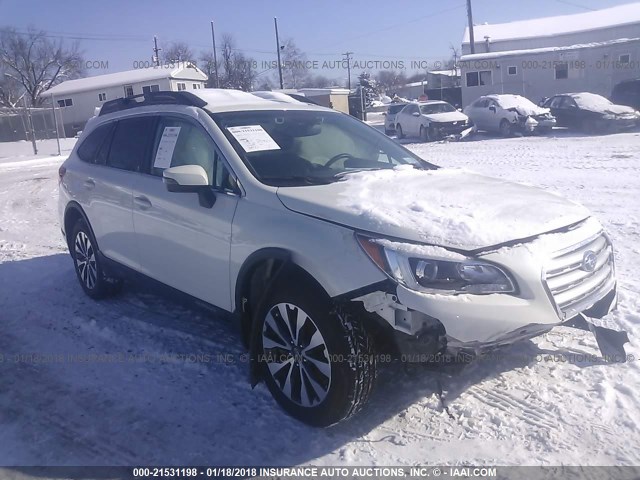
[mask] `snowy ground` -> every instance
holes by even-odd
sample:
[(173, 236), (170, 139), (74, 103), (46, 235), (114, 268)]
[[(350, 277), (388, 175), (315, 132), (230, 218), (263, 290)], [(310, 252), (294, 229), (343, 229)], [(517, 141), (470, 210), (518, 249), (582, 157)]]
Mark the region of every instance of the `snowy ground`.
[[(544, 337), (513, 347), (498, 358), (486, 358), (451, 377), (418, 370), (407, 375), (396, 366), (384, 369), (369, 407), (350, 421), (327, 430), (309, 429), (286, 416), (276, 405), (263, 384), (251, 391), (236, 327), (192, 308), (171, 303), (150, 293), (131, 289), (115, 299), (96, 303), (84, 296), (75, 278), (72, 265), (60, 235), (56, 210), (57, 168), (61, 158), (29, 159), (29, 153), (15, 153), (8, 144), (0, 144), (0, 465), (273, 464), (378, 465), (464, 463), (489, 464), (577, 465), (640, 464), (640, 441), (640, 362), (640, 276), (637, 259), (640, 252), (640, 133), (631, 133), (597, 137), (568, 136), (502, 139), (486, 137), (463, 143), (406, 145), (427, 159), (445, 166), (462, 167), (560, 192), (589, 206), (613, 236), (620, 288), (619, 310), (610, 320), (629, 332), (633, 344), (626, 349), (637, 360), (621, 365), (609, 365), (584, 358), (598, 352), (591, 334), (560, 327)], [(442, 381), (451, 416), (439, 406), (436, 378)], [(217, 355), (233, 354), (234, 363), (223, 363)]]

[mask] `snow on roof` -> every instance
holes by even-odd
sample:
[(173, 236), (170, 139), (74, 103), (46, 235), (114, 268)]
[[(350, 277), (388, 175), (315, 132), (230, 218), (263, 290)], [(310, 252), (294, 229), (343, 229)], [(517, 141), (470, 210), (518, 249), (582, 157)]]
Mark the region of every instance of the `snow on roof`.
[(451, 76), (460, 76), (460, 70), (461, 69), (457, 68), (455, 69), (441, 70), (433, 71), (429, 71), (428, 73), (436, 75)]
[(293, 98), (287, 94), (280, 91), (255, 91), (250, 93), (251, 94), (263, 99), (271, 100), (276, 101), (287, 103), (300, 103), (299, 101)]
[(460, 60), (463, 62), (473, 60), (480, 60), (527, 54), (535, 54), (551, 52), (575, 50), (580, 49), (591, 48), (636, 42), (640, 42), (640, 37), (636, 38), (625, 38), (601, 42), (595, 42), (558, 47), (546, 47), (493, 52), (463, 55)]
[(211, 112), (219, 112), (239, 110), (260, 109), (258, 110), (273, 109), (277, 110), (286, 109), (304, 109), (304, 110), (325, 108), (296, 101), (286, 102), (273, 98), (263, 98), (252, 93), (229, 89), (218, 89), (206, 88), (191, 91), (189, 92), (199, 97), (208, 104), (204, 107)]
[[(574, 14), (533, 19), (492, 25), (488, 24), (474, 25), (474, 36), (477, 41), (488, 36), (492, 42), (514, 39), (522, 39), (536, 37), (546, 37), (570, 33), (594, 30), (640, 22), (640, 3), (636, 2), (600, 10)], [(463, 43), (469, 43), (469, 32), (467, 27), (464, 32)]]
[(162, 67), (155, 67), (142, 69), (138, 69), (66, 81), (49, 89), (42, 94), (46, 96), (51, 95), (61, 95), (71, 94), (79, 92), (139, 83), (168, 78), (185, 79), (191, 80), (206, 81), (208, 77), (201, 70), (194, 66), (167, 69)]

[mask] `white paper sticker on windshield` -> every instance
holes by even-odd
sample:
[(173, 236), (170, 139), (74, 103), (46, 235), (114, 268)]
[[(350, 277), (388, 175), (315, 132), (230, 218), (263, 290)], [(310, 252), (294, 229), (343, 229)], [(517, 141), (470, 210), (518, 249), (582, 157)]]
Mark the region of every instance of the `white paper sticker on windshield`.
[(278, 150), (281, 148), (273, 139), (260, 125), (250, 125), (248, 126), (244, 126), (228, 127), (228, 131), (232, 134), (246, 152), (251, 152), (271, 150)]
[(173, 154), (180, 133), (181, 127), (165, 127), (158, 147), (154, 162), (154, 167), (158, 168), (165, 169), (170, 167)]

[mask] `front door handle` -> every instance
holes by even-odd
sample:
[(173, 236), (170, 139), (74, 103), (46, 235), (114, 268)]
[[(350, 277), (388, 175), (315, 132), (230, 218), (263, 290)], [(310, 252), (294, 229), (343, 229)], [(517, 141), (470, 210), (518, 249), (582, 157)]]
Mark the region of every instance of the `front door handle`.
[(142, 195), (140, 196), (134, 196), (134, 202), (136, 206), (142, 210), (146, 210), (152, 207), (152, 203), (150, 201), (146, 196)]
[(88, 178), (88, 179), (84, 181), (84, 187), (89, 190), (95, 188), (95, 182), (92, 178)]

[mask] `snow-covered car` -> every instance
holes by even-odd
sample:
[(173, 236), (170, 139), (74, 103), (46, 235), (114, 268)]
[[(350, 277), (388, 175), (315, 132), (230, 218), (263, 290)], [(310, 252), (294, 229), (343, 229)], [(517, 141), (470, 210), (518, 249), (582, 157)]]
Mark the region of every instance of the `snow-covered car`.
[(464, 109), (471, 122), (480, 130), (491, 132), (497, 132), (506, 137), (516, 133), (526, 133), (550, 131), (557, 122), (548, 109), (536, 105), (526, 98), (519, 95), (505, 94), (494, 94), (480, 97)]
[(191, 92), (157, 92), (105, 102), (99, 115), (88, 121), (81, 138), (59, 170), (59, 219), (81, 288), (95, 300), (117, 292), (129, 274), (146, 280), (160, 292), (177, 292), (226, 315), (239, 324), (242, 338), (249, 351), (250, 376), (254, 385), (263, 379), (277, 402), (292, 416), (313, 425), (327, 426), (351, 416), (364, 406), (373, 387), (380, 358), (426, 363), (456, 354), (479, 353), (543, 334), (556, 326), (605, 315), (616, 306), (616, 281), (611, 240), (588, 210), (551, 192), (463, 171), (440, 168), (421, 159), (379, 131), (345, 114), (311, 104), (276, 101), (233, 90), (204, 89)]
[(458, 135), (469, 127), (469, 119), (465, 114), (457, 110), (447, 102), (436, 100), (431, 101), (419, 102), (413, 102), (405, 106), (396, 116), (396, 133), (399, 139), (408, 136), (420, 137), (423, 141), (432, 141), (439, 140), (449, 135)]
[(580, 93), (569, 93), (556, 95), (547, 99), (542, 105), (549, 109), (556, 119), (559, 126), (567, 127), (589, 133), (597, 133), (612, 132), (636, 127), (640, 122), (640, 113), (631, 107), (622, 105), (616, 105), (604, 97), (593, 93), (584, 92)]
[(385, 130), (385, 134), (390, 135), (395, 134), (396, 117), (399, 112), (405, 107), (406, 103), (390, 104), (384, 114), (385, 118), (384, 125)]

